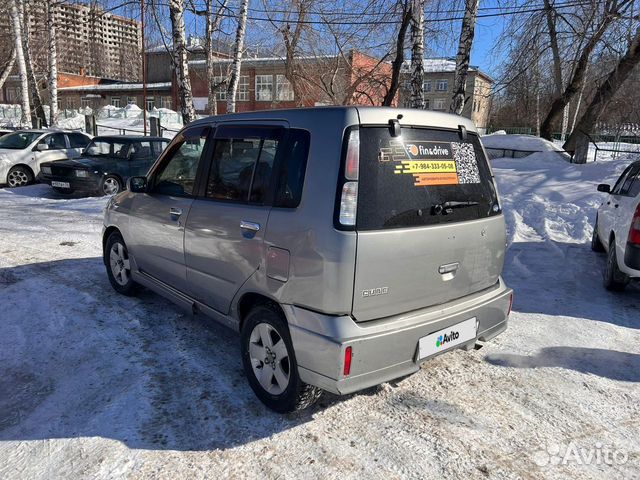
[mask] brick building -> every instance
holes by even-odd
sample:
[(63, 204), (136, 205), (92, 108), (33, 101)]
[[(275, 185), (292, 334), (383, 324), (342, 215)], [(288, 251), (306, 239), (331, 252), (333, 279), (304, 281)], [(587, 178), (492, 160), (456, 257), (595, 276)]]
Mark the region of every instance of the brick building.
[[(452, 101), (455, 72), (455, 59), (425, 59), (425, 78), (423, 86), (423, 93), (425, 101), (425, 109), (448, 112)], [(462, 115), (472, 120), (481, 131), (485, 130), (488, 126), (489, 117), (491, 106), (492, 88), (494, 81), (491, 77), (474, 66), (470, 66), (467, 79), (466, 92), (467, 97)], [(400, 92), (400, 105), (408, 105), (410, 94), (409, 71), (410, 65), (408, 61), (403, 67), (403, 80)]]

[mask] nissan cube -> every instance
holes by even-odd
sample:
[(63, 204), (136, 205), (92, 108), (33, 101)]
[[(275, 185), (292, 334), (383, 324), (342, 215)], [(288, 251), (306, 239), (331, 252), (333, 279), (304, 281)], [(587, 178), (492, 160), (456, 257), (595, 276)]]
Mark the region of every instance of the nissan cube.
[(131, 177), (127, 190), (110, 199), (104, 217), (103, 252), (108, 278), (116, 291), (131, 296), (141, 284), (197, 314), (208, 316), (239, 332), (244, 370), (254, 393), (270, 408), (283, 413), (312, 404), (322, 390), (344, 395), (416, 372), (424, 361), (456, 348), (472, 349), (478, 341), (486, 341), (506, 330), (513, 294), (501, 278), (506, 246), (505, 223), (490, 166), (473, 123), (462, 117), (420, 110), (352, 106), (280, 110), (225, 115), (198, 120), (181, 130), (144, 177)]

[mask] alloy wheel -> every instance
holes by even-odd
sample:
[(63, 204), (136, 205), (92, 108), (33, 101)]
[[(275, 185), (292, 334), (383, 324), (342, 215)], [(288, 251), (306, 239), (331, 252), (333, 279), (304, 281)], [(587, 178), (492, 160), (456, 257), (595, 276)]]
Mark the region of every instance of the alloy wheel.
[(273, 395), (281, 395), (286, 389), (290, 380), (290, 366), (289, 355), (284, 340), (278, 332), (272, 325), (265, 323), (260, 323), (255, 326), (250, 335), (249, 350), (249, 355), (254, 375), (264, 390)]
[(126, 251), (124, 247), (121, 243), (116, 242), (112, 245), (109, 258), (110, 262), (111, 271), (115, 280), (119, 285), (124, 286), (128, 284), (130, 277), (130, 262)]
[(7, 178), (7, 182), (10, 187), (15, 187), (24, 186), (28, 184), (29, 180), (27, 173), (22, 170), (16, 169), (18, 170), (13, 170), (9, 173)]
[(109, 177), (104, 180), (102, 188), (104, 195), (113, 195), (119, 193), (120, 187), (118, 180), (112, 177)]

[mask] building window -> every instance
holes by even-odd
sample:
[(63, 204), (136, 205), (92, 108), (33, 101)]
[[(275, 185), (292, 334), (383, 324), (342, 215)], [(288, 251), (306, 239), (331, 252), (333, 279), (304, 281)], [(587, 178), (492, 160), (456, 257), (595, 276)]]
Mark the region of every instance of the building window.
[(130, 105), (136, 105), (137, 103), (137, 97), (135, 96), (128, 96), (127, 99), (127, 104)]
[(92, 104), (92, 99), (88, 98), (81, 98), (81, 107), (84, 108), (91, 108)]
[(238, 87), (237, 96), (238, 101), (249, 101), (249, 76), (240, 76)]
[(424, 109), (430, 109), (430, 100), (431, 99), (428, 98), (424, 99)]
[(154, 109), (155, 107), (155, 100), (153, 96), (146, 98), (146, 103), (145, 107), (147, 111), (150, 111)]
[(442, 80), (438, 80), (436, 89), (438, 90), (436, 91), (447, 91), (448, 89), (448, 80), (444, 79)]
[(423, 92), (431, 92), (432, 90), (432, 83), (430, 80), (423, 82)]
[(286, 79), (285, 75), (276, 75), (276, 99), (279, 101), (290, 101), (294, 100), (294, 94), (291, 83)]
[(121, 105), (120, 101), (121, 101), (120, 97), (116, 97), (112, 96), (110, 100), (110, 104), (115, 107), (119, 108)]
[(166, 96), (162, 98), (162, 107), (167, 109), (171, 109), (172, 107), (172, 99), (170, 96)]
[(216, 99), (223, 101), (227, 99), (227, 84), (228, 78), (225, 76), (215, 76), (213, 81), (216, 94)]
[(273, 101), (273, 75), (256, 75), (256, 101)]
[(441, 111), (445, 110), (445, 100), (441, 98), (436, 98), (438, 99), (434, 99), (433, 104), (433, 110)]

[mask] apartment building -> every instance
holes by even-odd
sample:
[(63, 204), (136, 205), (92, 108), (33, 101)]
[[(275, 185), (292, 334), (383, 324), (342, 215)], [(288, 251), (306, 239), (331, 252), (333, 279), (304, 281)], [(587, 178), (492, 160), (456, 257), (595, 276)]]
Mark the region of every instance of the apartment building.
[[(423, 88), (423, 92), (425, 103), (425, 109), (437, 111), (449, 112), (452, 101), (455, 72), (455, 59), (425, 59), (425, 72)], [(466, 89), (466, 100), (462, 115), (472, 120), (481, 132), (488, 127), (489, 116), (491, 107), (493, 79), (477, 67), (471, 66), (468, 73)], [(403, 68), (403, 81), (400, 93), (400, 105), (408, 105), (410, 96), (409, 70), (410, 66), (408, 62)]]

